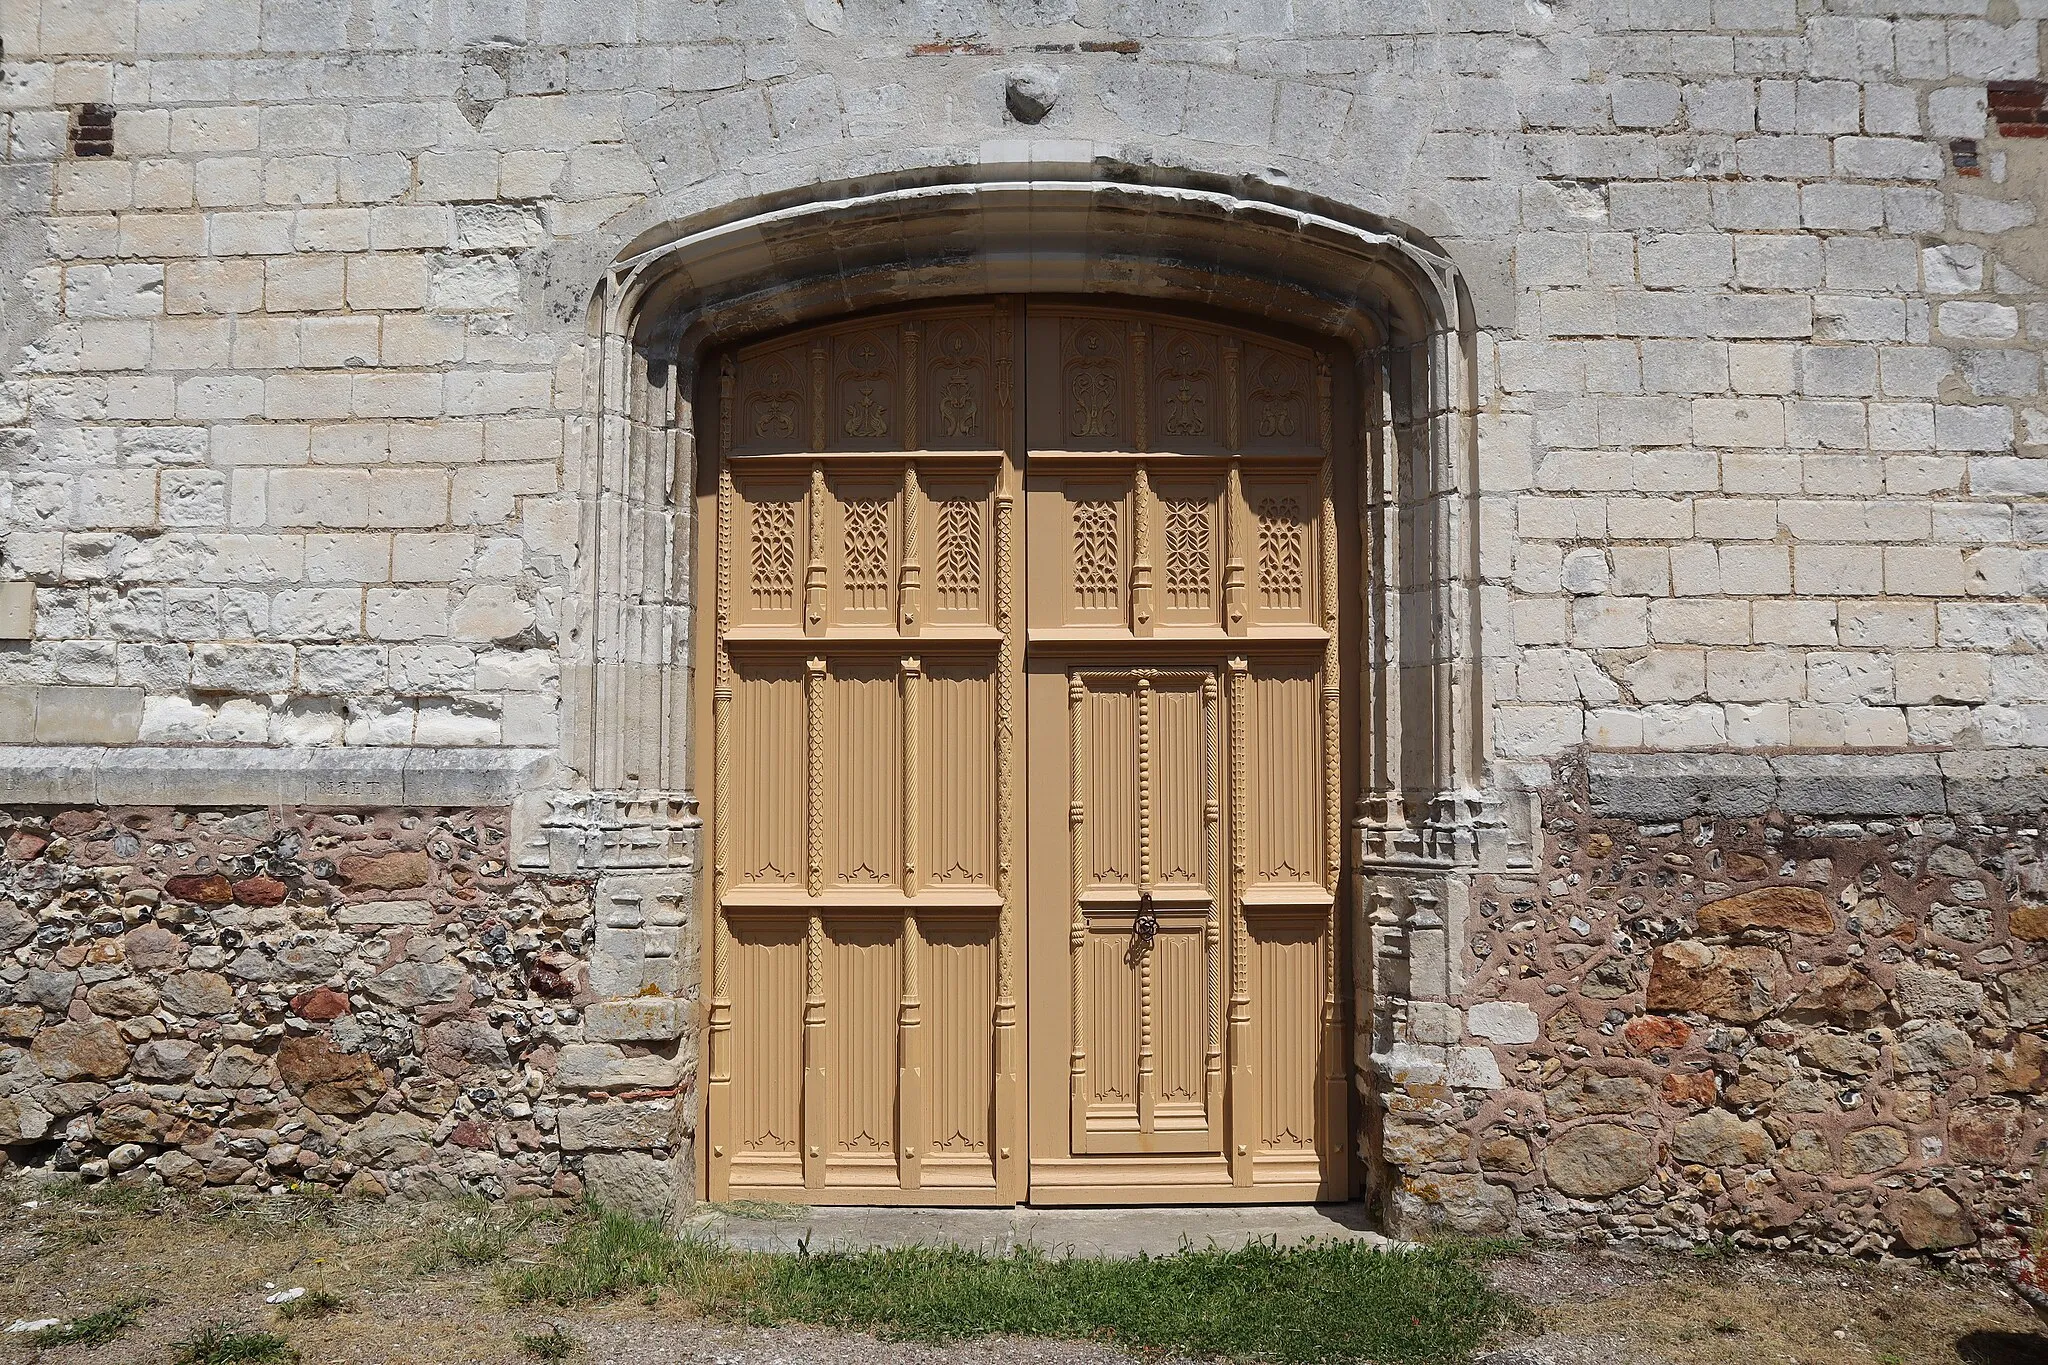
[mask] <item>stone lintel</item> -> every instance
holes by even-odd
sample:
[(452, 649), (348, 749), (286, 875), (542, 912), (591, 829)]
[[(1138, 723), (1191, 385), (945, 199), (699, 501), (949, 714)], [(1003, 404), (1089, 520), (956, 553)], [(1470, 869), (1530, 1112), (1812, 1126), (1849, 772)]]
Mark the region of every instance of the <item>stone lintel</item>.
[(389, 749), (44, 745), (0, 745), (0, 804), (25, 805), (307, 806), (340, 808), (402, 806), (503, 806), (540, 780), (552, 763), (552, 751), (534, 749), (410, 747)]

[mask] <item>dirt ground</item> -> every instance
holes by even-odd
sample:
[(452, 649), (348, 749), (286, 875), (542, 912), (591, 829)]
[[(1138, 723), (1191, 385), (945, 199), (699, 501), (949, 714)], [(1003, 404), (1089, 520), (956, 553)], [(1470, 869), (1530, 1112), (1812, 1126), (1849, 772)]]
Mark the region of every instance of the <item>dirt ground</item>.
[[(26, 1208), (17, 1193), (0, 1206), (0, 1327), (19, 1318), (76, 1317), (144, 1293), (157, 1299), (118, 1340), (97, 1349), (74, 1346), (36, 1352), (20, 1334), (0, 1335), (0, 1361), (59, 1365), (170, 1361), (175, 1343), (210, 1321), (281, 1331), (310, 1365), (524, 1365), (519, 1338), (557, 1324), (580, 1343), (579, 1362), (625, 1365), (874, 1365), (882, 1361), (924, 1365), (1106, 1365), (1126, 1357), (1091, 1343), (997, 1339), (935, 1349), (795, 1328), (741, 1328), (691, 1321), (668, 1303), (632, 1301), (570, 1311), (539, 1312), (507, 1306), (495, 1291), (496, 1266), (420, 1268), (439, 1210), (353, 1205), (300, 1210), (276, 1206), (213, 1215), (182, 1208), (146, 1216), (72, 1199)], [(1987, 1276), (1780, 1258), (1702, 1258), (1609, 1251), (1542, 1250), (1498, 1262), (1495, 1279), (1533, 1308), (1522, 1342), (1500, 1342), (1494, 1365), (2041, 1365), (2048, 1360), (2048, 1335), (2003, 1286)], [(329, 1289), (347, 1302), (329, 1318), (281, 1322), (265, 1295), (294, 1286)], [(510, 1262), (543, 1254), (532, 1242), (514, 1242)]]

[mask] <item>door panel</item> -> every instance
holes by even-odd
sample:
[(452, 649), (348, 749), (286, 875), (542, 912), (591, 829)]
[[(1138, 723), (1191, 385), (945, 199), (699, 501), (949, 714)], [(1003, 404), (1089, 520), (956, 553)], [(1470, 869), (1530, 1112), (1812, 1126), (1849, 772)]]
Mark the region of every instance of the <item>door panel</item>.
[(701, 491), (700, 560), (715, 588), (708, 712), (711, 758), (708, 1050), (706, 1195), (839, 1203), (1014, 1203), (1025, 1194), (1018, 943), (1011, 882), (1017, 836), (1015, 726), (1002, 720), (1015, 699), (1014, 305), (992, 303), (839, 324), (736, 351), (721, 365), (710, 401), (720, 415), (713, 477)]
[(1033, 1202), (1245, 1201), (1340, 1197), (1351, 1189), (1337, 937), (1344, 785), (1337, 519), (1336, 396), (1324, 356), (1194, 320), (1048, 303), (1031, 308), (1027, 334), (1026, 516), (1029, 545), (1026, 665), (1031, 784), (1028, 810)]
[(1343, 1197), (1351, 1190), (1339, 914), (1346, 711), (1338, 610), (1357, 559), (1336, 534), (1351, 475), (1334, 460), (1349, 402), (1314, 349), (1199, 317), (1053, 302), (994, 301), (857, 318), (734, 350), (701, 398), (720, 417), (699, 499), (700, 580), (716, 584), (701, 700), (710, 800), (705, 1194), (826, 1203), (1217, 1202)]

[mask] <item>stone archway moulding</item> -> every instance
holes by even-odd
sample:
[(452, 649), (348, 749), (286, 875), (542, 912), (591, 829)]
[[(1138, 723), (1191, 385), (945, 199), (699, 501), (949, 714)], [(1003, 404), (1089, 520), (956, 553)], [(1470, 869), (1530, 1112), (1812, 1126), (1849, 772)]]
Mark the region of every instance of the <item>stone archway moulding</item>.
[[(1103, 180), (1096, 168), (1031, 166), (1027, 175), (846, 189), (643, 235), (607, 270), (592, 299), (580, 476), (580, 584), (567, 618), (561, 767), (581, 781), (521, 799), (522, 861), (531, 868), (601, 876), (593, 985), (599, 994), (638, 995), (666, 975), (648, 959), (689, 952), (698, 852), (690, 760), (693, 501), (697, 364), (709, 347), (791, 325), (896, 303), (970, 295), (1085, 292), (1202, 305), (1335, 338), (1355, 355), (1363, 407), (1359, 512), (1367, 557), (1364, 647), (1365, 793), (1353, 819), (1353, 873), (1365, 922), (1354, 929), (1358, 1079), (1430, 1037), (1428, 1006), (1452, 993), (1472, 872), (1506, 858), (1506, 832), (1491, 785), (1479, 646), (1471, 309), (1454, 265), (1438, 248), (1392, 227), (1355, 222), (1335, 206), (1285, 204), (1213, 188)], [(1376, 1148), (1377, 1123), (1369, 1116), (1361, 1150)]]

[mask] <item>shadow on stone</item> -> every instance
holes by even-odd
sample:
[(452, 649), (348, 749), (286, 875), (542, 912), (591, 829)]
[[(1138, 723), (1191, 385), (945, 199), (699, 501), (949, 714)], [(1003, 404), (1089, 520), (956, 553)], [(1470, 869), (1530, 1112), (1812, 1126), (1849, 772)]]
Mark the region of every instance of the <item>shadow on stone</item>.
[(2048, 1358), (2048, 1334), (1994, 1331), (1975, 1331), (1958, 1338), (1955, 1347), (1958, 1359), (1966, 1365), (2037, 1365)]

